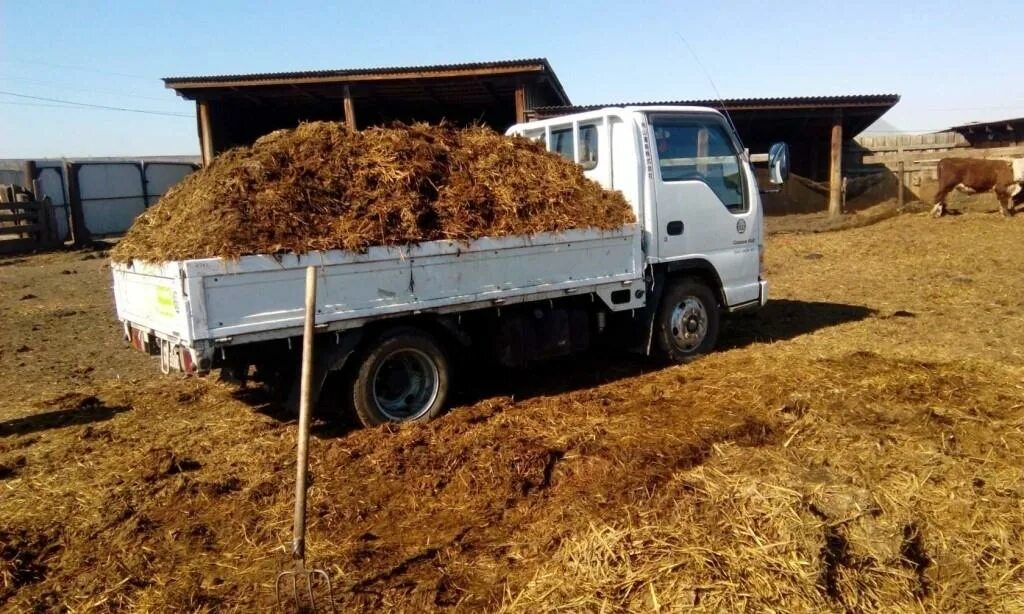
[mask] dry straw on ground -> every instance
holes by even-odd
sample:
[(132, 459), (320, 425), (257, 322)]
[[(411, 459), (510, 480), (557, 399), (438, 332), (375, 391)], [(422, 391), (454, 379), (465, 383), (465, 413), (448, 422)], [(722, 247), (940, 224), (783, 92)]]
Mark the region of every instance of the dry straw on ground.
[[(754, 319), (729, 319), (719, 351), (685, 366), (662, 368), (618, 354), (586, 355), (524, 371), (496, 371), (482, 363), (461, 380), (455, 411), (433, 423), (347, 432), (343, 423), (318, 423), (311, 444), (309, 559), (332, 574), (339, 611), (676, 612), (1020, 612), (1024, 602), (1024, 276), (1005, 274), (1017, 264), (1024, 216), (999, 217), (990, 195), (978, 195), (965, 215), (935, 220), (923, 214), (897, 216), (868, 227), (826, 234), (780, 234), (769, 237), (766, 264), (774, 298)], [(204, 379), (158, 378), (154, 359), (123, 347), (109, 297), (109, 269), (78, 251), (0, 261), (0, 300), (6, 326), (0, 329), (0, 467), (0, 611), (249, 612), (270, 608), (275, 567), (289, 565), (296, 422), (264, 405), (265, 394)], [(325, 396), (324, 412), (338, 411), (338, 399)], [(74, 352), (53, 339), (75, 339)]]
[(579, 167), (526, 138), (507, 138), (481, 126), (461, 130), (448, 125), (400, 125), (354, 132), (337, 123), (316, 122), (262, 136), (253, 146), (230, 150), (168, 192), (157, 205), (143, 214), (111, 255), (118, 261), (179, 259), (335, 249), (362, 250), (373, 245), (398, 245), (434, 240), (465, 240), (589, 227), (611, 229), (635, 219), (621, 193), (606, 191), (585, 177)]

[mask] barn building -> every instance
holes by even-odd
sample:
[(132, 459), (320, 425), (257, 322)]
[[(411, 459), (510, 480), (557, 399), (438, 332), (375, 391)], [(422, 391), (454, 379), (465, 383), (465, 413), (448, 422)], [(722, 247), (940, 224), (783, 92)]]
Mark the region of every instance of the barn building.
[(199, 137), (204, 161), (232, 146), (251, 144), (258, 137), (277, 129), (295, 127), (299, 122), (320, 120), (343, 121), (355, 129), (399, 120), (436, 122), (443, 119), (461, 124), (480, 122), (501, 131), (516, 122), (525, 120), (531, 108), (570, 105), (569, 98), (546, 59), (526, 59), (520, 60), (448, 65), (169, 78), (163, 81), (185, 99), (196, 101)]
[[(573, 105), (547, 59), (530, 59), (445, 65), (166, 78), (164, 83), (183, 97), (196, 102), (199, 139), (204, 163), (229, 147), (250, 144), (258, 137), (277, 129), (293, 127), (302, 121), (321, 120), (343, 121), (356, 129), (398, 120), (435, 122), (444, 119), (457, 123), (481, 122), (499, 131), (526, 119), (551, 117), (608, 106), (652, 103), (613, 103), (598, 105)], [(897, 104), (899, 95), (851, 95), (841, 96), (707, 100), (681, 100), (662, 103), (706, 106), (728, 110), (745, 144), (754, 152), (765, 152), (772, 142), (785, 141), (790, 145), (793, 171), (816, 181), (830, 180), (836, 200), (842, 170), (842, 146)]]
[(974, 148), (984, 149), (988, 148), (1016, 146), (1024, 143), (1024, 118), (1013, 118), (986, 122), (974, 122), (952, 127), (948, 130), (960, 135)]

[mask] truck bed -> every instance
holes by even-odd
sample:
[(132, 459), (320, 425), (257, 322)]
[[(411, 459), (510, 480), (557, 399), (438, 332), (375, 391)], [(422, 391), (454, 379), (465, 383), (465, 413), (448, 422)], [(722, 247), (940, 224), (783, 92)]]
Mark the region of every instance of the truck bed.
[(117, 313), (130, 335), (133, 329), (175, 345), (194, 348), (237, 344), (300, 335), (303, 324), (304, 268), (312, 264), (319, 268), (316, 324), (319, 330), (341, 330), (360, 326), (369, 320), (425, 312), (450, 312), (593, 292), (609, 293), (643, 278), (639, 228), (632, 224), (610, 231), (588, 229), (498, 238), (484, 238), (467, 243), (440, 240), (408, 246), (372, 247), (365, 254), (337, 250), (302, 254), (246, 256), (236, 260), (218, 258), (112, 265)]

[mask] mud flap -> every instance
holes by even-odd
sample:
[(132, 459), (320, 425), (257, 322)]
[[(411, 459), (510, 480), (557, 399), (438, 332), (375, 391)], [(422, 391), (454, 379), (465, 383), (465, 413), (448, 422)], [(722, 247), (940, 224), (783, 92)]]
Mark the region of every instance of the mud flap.
[(645, 355), (650, 355), (652, 347), (654, 321), (665, 288), (666, 276), (663, 269), (658, 268), (653, 270), (646, 283), (646, 302), (643, 307), (634, 311), (632, 319), (629, 324), (626, 338), (622, 339), (619, 345), (629, 352)]

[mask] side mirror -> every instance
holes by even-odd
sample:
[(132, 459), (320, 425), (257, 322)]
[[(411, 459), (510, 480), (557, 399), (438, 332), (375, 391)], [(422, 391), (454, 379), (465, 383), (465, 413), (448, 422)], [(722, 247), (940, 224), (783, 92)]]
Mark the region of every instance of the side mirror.
[(790, 162), (789, 159), (789, 149), (787, 144), (783, 142), (777, 142), (770, 146), (768, 157), (769, 179), (772, 184), (779, 185), (783, 183), (788, 179)]

